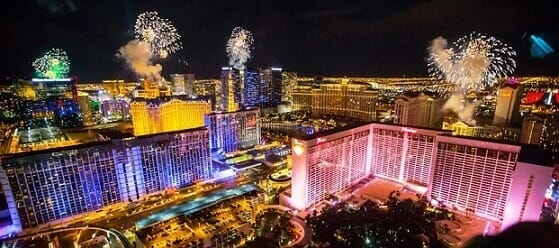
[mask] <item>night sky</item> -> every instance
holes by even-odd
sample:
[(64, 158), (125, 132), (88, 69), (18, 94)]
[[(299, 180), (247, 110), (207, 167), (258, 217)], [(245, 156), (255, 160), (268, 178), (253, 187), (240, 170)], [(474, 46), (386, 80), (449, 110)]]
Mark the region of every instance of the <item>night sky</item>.
[[(118, 78), (133, 79), (134, 75), (122, 60), (115, 58), (116, 51), (133, 37), (133, 28), (136, 16), (143, 11), (158, 11), (160, 16), (172, 21), (181, 35), (184, 49), (162, 61), (165, 75), (169, 73), (192, 72), (199, 78), (218, 78), (221, 66), (228, 63), (224, 46), (233, 27), (240, 26), (252, 31), (255, 39), (253, 57), (248, 63), (248, 67), (282, 66), (285, 70), (296, 71), (301, 75), (350, 76), (426, 76), (425, 56), (429, 42), (440, 35), (451, 40), (474, 31), (489, 34), (512, 46), (519, 53), (517, 75), (559, 75), (559, 56), (555, 53), (542, 59), (531, 58), (529, 36), (533, 34), (543, 35), (555, 50), (559, 50), (559, 13), (553, 1), (494, 1), (486, 0), (444, 1), (440, 0), (422, 1), (385, 0), (351, 1), (287, 0), (277, 1), (238, 0), (234, 1), (186, 0), (179, 1), (163, 0), (135, 1), (131, 0), (94, 1), (77, 0), (10, 0), (2, 5), (0, 20), (0, 62), (0, 74), (1, 78), (32, 76), (31, 62), (49, 48), (58, 47), (66, 50), (72, 62), (71, 74), (79, 76), (81, 82)], [(184, 59), (188, 61), (189, 67), (178, 62)]]

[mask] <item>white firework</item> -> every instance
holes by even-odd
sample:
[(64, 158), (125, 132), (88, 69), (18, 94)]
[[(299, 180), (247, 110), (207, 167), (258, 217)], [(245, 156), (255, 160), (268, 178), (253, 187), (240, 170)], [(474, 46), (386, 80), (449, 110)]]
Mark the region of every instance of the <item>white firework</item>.
[(149, 44), (152, 56), (156, 56), (161, 58), (165, 58), (169, 55), (181, 49), (182, 49), (181, 38), (176, 29), (169, 20), (159, 17), (157, 12), (153, 11), (149, 12), (144, 12), (137, 17), (135, 27), (135, 38), (142, 42), (145, 42)]
[(240, 27), (235, 27), (232, 32), (226, 46), (226, 51), (228, 55), (229, 59), (229, 64), (236, 69), (240, 70), (244, 70), (246, 62), (252, 57), (251, 53), (252, 45), (254, 41), (251, 32), (247, 30)]
[(490, 37), (474, 32), (453, 42), (452, 46), (448, 47), (447, 40), (441, 37), (434, 39), (429, 48), (428, 67), (429, 74), (433, 77), (452, 83), (456, 84), (460, 91), (464, 93), (483, 89), (494, 85), (498, 78), (510, 76), (514, 71), (516, 67), (516, 63), (514, 59), (516, 52), (506, 44), (500, 41), (494, 37)]

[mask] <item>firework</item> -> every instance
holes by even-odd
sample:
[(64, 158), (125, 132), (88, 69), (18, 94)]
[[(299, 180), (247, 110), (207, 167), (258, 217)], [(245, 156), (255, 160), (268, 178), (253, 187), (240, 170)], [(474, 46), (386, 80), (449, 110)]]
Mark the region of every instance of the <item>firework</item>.
[(142, 42), (145, 42), (149, 44), (151, 55), (157, 57), (164, 58), (173, 53), (183, 48), (180, 41), (181, 36), (178, 34), (176, 29), (169, 20), (165, 19), (159, 17), (157, 12), (153, 11), (151, 12), (144, 12), (137, 17), (135, 27), (135, 38)]
[(428, 67), (429, 74), (435, 78), (456, 84), (460, 91), (465, 92), (476, 90), (480, 90), (486, 87), (493, 86), (498, 78), (510, 76), (514, 71), (516, 67), (516, 63), (514, 59), (516, 52), (506, 44), (493, 37), (486, 36), (475, 32), (456, 40), (449, 48), (446, 40), (440, 37), (434, 40), (429, 48)]
[(64, 50), (57, 48), (53, 48), (45, 53), (40, 57), (34, 60), (32, 64), (38, 77), (53, 79), (66, 77), (69, 72), (70, 66), (70, 62), (69, 58)]
[(226, 51), (230, 61), (228, 63), (236, 69), (241, 70), (245, 69), (245, 62), (252, 57), (251, 54), (253, 39), (251, 32), (240, 27), (235, 27), (232, 32), (226, 46)]

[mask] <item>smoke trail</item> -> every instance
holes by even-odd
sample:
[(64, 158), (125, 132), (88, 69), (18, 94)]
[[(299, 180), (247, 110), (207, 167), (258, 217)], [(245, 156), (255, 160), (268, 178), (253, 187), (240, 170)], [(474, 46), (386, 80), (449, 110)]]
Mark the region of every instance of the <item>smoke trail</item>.
[(472, 103), (463, 101), (464, 97), (463, 95), (454, 94), (447, 100), (443, 106), (441, 111), (446, 111), (450, 110), (456, 113), (460, 119), (464, 122), (468, 124), (475, 125), (475, 121), (473, 117), (475, 110), (479, 103)]
[(153, 65), (151, 60), (151, 56), (150, 47), (148, 43), (144, 42), (140, 42), (137, 40), (131, 40), (124, 46), (120, 48), (118, 54), (117, 52), (117, 57), (125, 59), (130, 68), (139, 76), (145, 77), (147, 79), (151, 81), (158, 82), (161, 78), (160, 74), (162, 70), (161, 65), (157, 64)]

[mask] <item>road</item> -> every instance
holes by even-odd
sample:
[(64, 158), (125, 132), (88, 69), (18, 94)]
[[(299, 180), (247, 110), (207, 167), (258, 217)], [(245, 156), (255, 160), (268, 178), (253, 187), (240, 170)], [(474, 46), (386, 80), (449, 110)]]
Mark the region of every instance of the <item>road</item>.
[(146, 202), (136, 207), (136, 209), (142, 207), (148, 207), (147, 210), (127, 215), (129, 210), (121, 208), (111, 212), (107, 213), (106, 218), (104, 217), (100, 219), (88, 221), (87, 224), (108, 228), (112, 228), (123, 231), (129, 229), (135, 228), (135, 222), (148, 216), (156, 212), (163, 210), (172, 206), (181, 204), (206, 195), (225, 189), (233, 188), (241, 185), (253, 183), (266, 177), (268, 173), (264, 171), (260, 173), (219, 182), (216, 186), (206, 190), (201, 190), (197, 187), (206, 187), (204, 186), (199, 186), (195, 185), (181, 189), (180, 192), (184, 192), (193, 191), (190, 193), (177, 193), (173, 196), (167, 198), (163, 197), (162, 199), (169, 200), (161, 205), (153, 205)]

